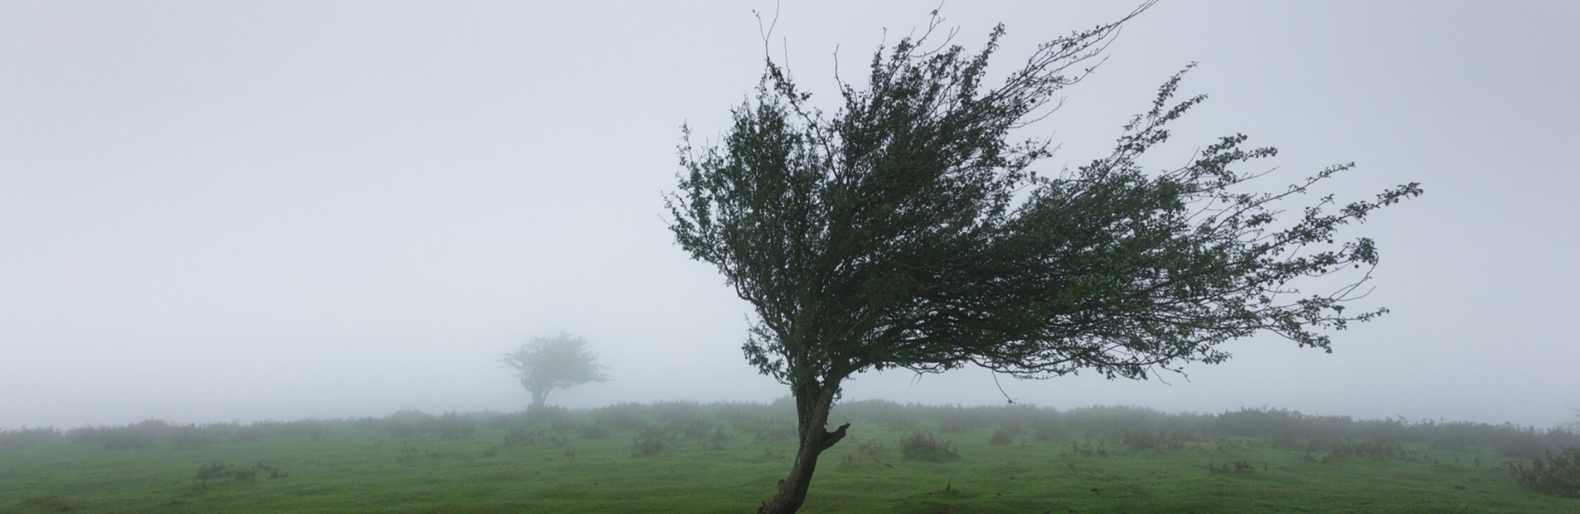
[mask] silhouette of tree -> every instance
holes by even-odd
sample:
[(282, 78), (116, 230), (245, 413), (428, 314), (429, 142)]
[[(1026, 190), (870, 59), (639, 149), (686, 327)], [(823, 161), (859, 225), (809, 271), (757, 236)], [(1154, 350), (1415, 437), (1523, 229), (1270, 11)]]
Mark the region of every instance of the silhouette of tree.
[(522, 386), (533, 395), (531, 407), (534, 411), (545, 405), (547, 395), (554, 389), (570, 387), (590, 382), (604, 382), (608, 378), (602, 372), (605, 368), (597, 364), (595, 355), (589, 349), (585, 339), (562, 333), (552, 338), (536, 337), (516, 351), (507, 354), (499, 360), (505, 366), (515, 369)]

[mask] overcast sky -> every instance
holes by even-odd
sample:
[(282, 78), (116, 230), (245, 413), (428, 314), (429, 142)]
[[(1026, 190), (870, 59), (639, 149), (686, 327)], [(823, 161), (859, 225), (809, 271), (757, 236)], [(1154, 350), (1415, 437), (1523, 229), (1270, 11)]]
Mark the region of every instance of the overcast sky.
[[(613, 380), (554, 393), (549, 403), (588, 408), (629, 400), (769, 401), (789, 391), (745, 363), (740, 351), (749, 311), (711, 266), (688, 259), (666, 228), (662, 194), (674, 188), (681, 123), (689, 123), (700, 139), (716, 139), (761, 76), (764, 49), (753, 7), (773, 14), (772, 2), (401, 3), (397, 2), (0, 2), (0, 428), (127, 423), (154, 417), (182, 423), (382, 415), (407, 407), (431, 411), (521, 410), (531, 399), (495, 359), (533, 337), (567, 332), (588, 338)], [(1580, 137), (1580, 4), (1569, 2), (1215, 2), (1166, 0), (1126, 26), (1099, 72), (1067, 92), (1067, 106), (1034, 128), (1064, 146), (1039, 168), (1052, 172), (1106, 154), (1127, 117), (1146, 108), (1161, 81), (1194, 60), (1182, 93), (1211, 95), (1180, 124), (1160, 163), (1176, 164), (1218, 136), (1242, 132), (1281, 150), (1262, 186), (1273, 190), (1331, 164), (1355, 161), (1359, 167), (1323, 186), (1341, 200), (1363, 199), (1396, 184), (1419, 180), (1427, 194), (1383, 211), (1347, 235), (1375, 237), (1383, 253), (1372, 294), (1356, 307), (1391, 307), (1390, 316), (1335, 334), (1331, 355), (1268, 335), (1230, 343), (1231, 361), (1143, 383), (1084, 376), (1001, 384), (1018, 401), (1061, 409), (1111, 403), (1199, 413), (1265, 406), (1315, 414), (1511, 422), (1542, 427), (1576, 419), (1569, 407), (1580, 407), (1580, 346), (1575, 335), (1580, 178), (1573, 155)], [(770, 48), (831, 110), (834, 67), (857, 81), (876, 46), (926, 24), (934, 3), (784, 1)], [(1000, 21), (1008, 26), (998, 70), (1017, 64), (1034, 44), (1118, 18), (1132, 7), (1121, 2), (968, 2), (945, 4), (942, 15), (971, 49)], [(968, 368), (942, 375), (865, 374), (846, 384), (845, 399), (993, 405), (1005, 402), (988, 371)]]

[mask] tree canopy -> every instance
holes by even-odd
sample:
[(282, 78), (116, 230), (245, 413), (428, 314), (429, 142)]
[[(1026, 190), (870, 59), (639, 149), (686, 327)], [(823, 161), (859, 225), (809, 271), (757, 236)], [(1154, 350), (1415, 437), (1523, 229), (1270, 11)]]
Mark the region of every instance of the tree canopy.
[[(1236, 133), (1205, 146), (1182, 168), (1144, 169), (1138, 158), (1171, 138), (1167, 127), (1206, 97), (1175, 98), (1185, 70), (1164, 81), (1148, 109), (1125, 123), (1111, 153), (1073, 170), (1040, 173), (1035, 167), (1053, 148), (1047, 138), (1016, 139), (1026, 127), (1050, 113), (1058, 91), (1081, 80), (1124, 20), (1044, 43), (997, 87), (985, 85), (989, 61), (1005, 28), (997, 26), (980, 52), (969, 53), (957, 45), (927, 46), (928, 35), (904, 39), (874, 54), (865, 87), (840, 83), (841, 108), (825, 114), (771, 58), (754, 99), (733, 109), (733, 123), (718, 145), (697, 148), (685, 129), (678, 190), (667, 199), (675, 240), (695, 258), (713, 264), (756, 315), (743, 349), (748, 362), (790, 387), (800, 414), (801, 450), (787, 480), (763, 511), (791, 512), (799, 507), (827, 433), (823, 426), (842, 381), (861, 371), (900, 368), (931, 374), (972, 364), (1023, 378), (1045, 378), (1089, 370), (1112, 377), (1141, 379), (1188, 362), (1218, 363), (1229, 357), (1217, 344), (1263, 331), (1279, 334), (1303, 346), (1329, 349), (1328, 331), (1375, 318), (1386, 310), (1345, 311), (1379, 259), (1372, 239), (1339, 239), (1340, 228), (1364, 221), (1373, 211), (1422, 192), (1414, 182), (1342, 206), (1326, 195), (1291, 213), (1286, 206), (1318, 182), (1353, 166), (1334, 165), (1286, 187), (1257, 191), (1263, 172), (1239, 169), (1250, 161), (1275, 156), (1276, 149), (1246, 147), (1247, 137)], [(1336, 290), (1303, 295), (1299, 281), (1349, 271), (1352, 279)]]
[(590, 382), (604, 382), (608, 377), (603, 373), (604, 367), (597, 364), (596, 357), (589, 348), (584, 338), (562, 333), (554, 337), (535, 337), (516, 351), (508, 353), (499, 360), (505, 366), (515, 369), (521, 384), (533, 397), (531, 408), (538, 409), (545, 405), (547, 395), (554, 389), (570, 387)]

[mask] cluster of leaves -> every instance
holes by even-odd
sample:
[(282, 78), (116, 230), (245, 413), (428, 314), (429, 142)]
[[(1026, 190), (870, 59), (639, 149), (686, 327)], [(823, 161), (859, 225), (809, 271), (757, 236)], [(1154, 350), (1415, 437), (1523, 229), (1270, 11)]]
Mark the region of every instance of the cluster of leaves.
[(1340, 329), (1384, 311), (1346, 312), (1343, 305), (1369, 276), (1329, 294), (1300, 296), (1299, 280), (1377, 264), (1378, 252), (1369, 238), (1337, 243), (1339, 228), (1364, 221), (1375, 210), (1421, 193), (1418, 184), (1403, 185), (1340, 207), (1331, 196), (1320, 198), (1289, 224), (1278, 221), (1283, 203), (1351, 165), (1331, 166), (1280, 191), (1262, 194), (1238, 192), (1262, 173), (1237, 171), (1235, 166), (1277, 154), (1273, 148), (1245, 148), (1245, 135), (1223, 137), (1182, 168), (1144, 172), (1138, 158), (1171, 137), (1167, 126), (1206, 98), (1201, 95), (1174, 102), (1183, 72), (1164, 83), (1150, 109), (1126, 124), (1112, 154), (1059, 177), (1038, 176), (1030, 167), (1051, 153), (1049, 141), (1009, 142), (1010, 132), (1036, 120), (1057, 91), (1085, 76), (1074, 66), (1098, 55), (1117, 24), (1045, 44), (999, 88), (983, 87), (987, 63), (1004, 31), (999, 27), (975, 56), (954, 45), (930, 51), (908, 38), (874, 56), (867, 90), (843, 86), (843, 107), (827, 118), (779, 67), (770, 62), (755, 103), (739, 107), (720, 147), (697, 149), (682, 143), (679, 191), (669, 199), (676, 241), (695, 258), (712, 263), (759, 315), (743, 351), (759, 371), (793, 385), (837, 380), (867, 368), (938, 372), (970, 363), (1022, 377), (1044, 378), (1090, 369), (1109, 377), (1141, 378), (1180, 361), (1220, 362), (1229, 356), (1213, 347), (1227, 340), (1269, 330), (1309, 347), (1329, 348), (1323, 329)]
[(1572, 498), (1580, 498), (1580, 447), (1567, 447), (1555, 452), (1548, 451), (1542, 456), (1534, 458), (1530, 465), (1520, 462), (1510, 463), (1510, 471), (1521, 485), (1535, 491), (1556, 494)]

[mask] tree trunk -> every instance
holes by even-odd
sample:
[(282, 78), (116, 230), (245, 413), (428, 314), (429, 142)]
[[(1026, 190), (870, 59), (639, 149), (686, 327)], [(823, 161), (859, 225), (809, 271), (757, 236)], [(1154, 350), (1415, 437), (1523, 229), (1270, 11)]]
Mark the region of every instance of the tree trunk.
[(546, 402), (546, 397), (549, 391), (547, 389), (543, 391), (532, 391), (533, 400), (529, 410), (533, 411), (537, 411), (543, 408)]
[(788, 476), (779, 482), (778, 493), (770, 500), (762, 504), (758, 514), (790, 514), (796, 512), (804, 502), (817, 460), (822, 452), (843, 437), (845, 428), (841, 428), (837, 433), (826, 432), (825, 428), (834, 397), (838, 389), (838, 383), (824, 383), (821, 388), (804, 391), (796, 391), (800, 442), (796, 456)]

